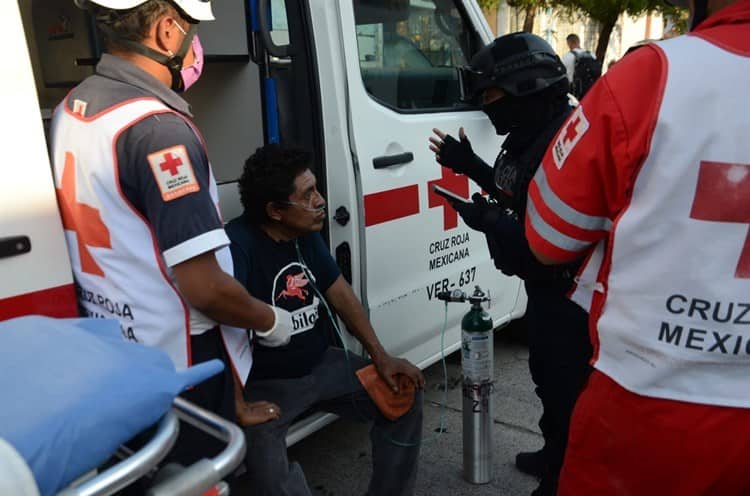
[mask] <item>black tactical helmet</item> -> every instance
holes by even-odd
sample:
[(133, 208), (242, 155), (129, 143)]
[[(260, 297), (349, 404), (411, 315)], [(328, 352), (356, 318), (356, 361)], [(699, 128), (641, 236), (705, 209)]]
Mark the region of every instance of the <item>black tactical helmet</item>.
[(496, 87), (513, 96), (525, 96), (544, 90), (566, 78), (566, 70), (560, 59), (549, 44), (538, 36), (525, 32), (518, 32), (499, 37), (476, 53), (472, 58), (469, 67), (459, 68), (462, 99), (471, 100), (487, 88)]

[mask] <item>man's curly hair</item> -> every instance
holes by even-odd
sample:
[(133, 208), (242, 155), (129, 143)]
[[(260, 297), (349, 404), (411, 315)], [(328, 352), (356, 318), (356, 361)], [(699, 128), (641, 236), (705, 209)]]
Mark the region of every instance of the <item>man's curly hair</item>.
[(241, 201), (248, 219), (252, 224), (259, 225), (269, 221), (266, 212), (266, 207), (269, 202), (283, 205), (295, 191), (295, 179), (307, 170), (313, 170), (311, 153), (302, 149), (290, 147), (283, 147), (277, 144), (269, 144), (257, 149), (246, 161), (243, 172), (238, 183)]

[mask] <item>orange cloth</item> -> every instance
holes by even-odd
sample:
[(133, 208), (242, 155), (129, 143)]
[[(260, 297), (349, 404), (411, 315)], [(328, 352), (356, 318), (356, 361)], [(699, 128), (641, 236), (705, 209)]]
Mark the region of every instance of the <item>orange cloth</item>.
[(395, 378), (399, 389), (399, 393), (395, 393), (390, 387), (379, 375), (374, 365), (371, 364), (356, 371), (357, 376), (370, 397), (384, 416), (393, 422), (406, 413), (413, 405), (415, 394), (415, 385), (407, 376), (398, 374)]

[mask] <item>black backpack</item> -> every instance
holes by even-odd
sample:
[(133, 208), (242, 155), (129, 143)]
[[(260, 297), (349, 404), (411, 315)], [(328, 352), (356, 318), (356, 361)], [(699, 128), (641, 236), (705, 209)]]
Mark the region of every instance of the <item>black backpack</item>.
[(594, 56), (589, 51), (579, 52), (574, 51), (575, 61), (573, 78), (571, 86), (571, 92), (580, 100), (601, 75), (601, 66)]

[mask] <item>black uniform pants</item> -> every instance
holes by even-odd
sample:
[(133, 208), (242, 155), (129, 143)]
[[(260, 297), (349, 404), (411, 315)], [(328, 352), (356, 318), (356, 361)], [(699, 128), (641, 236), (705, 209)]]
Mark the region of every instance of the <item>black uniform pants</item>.
[[(224, 364), (224, 371), (184, 392), (180, 396), (232, 422), (236, 421), (234, 394), (234, 382), (232, 365), (221, 336), (219, 328), (215, 327), (202, 334), (191, 336), (192, 363), (197, 364), (213, 359), (220, 359)], [(203, 458), (213, 457), (224, 449), (225, 443), (189, 424), (181, 421), (178, 441), (167, 459), (186, 465), (190, 465)]]
[[(202, 334), (191, 336), (192, 363), (197, 364), (213, 359), (219, 359), (225, 363), (224, 371), (183, 392), (180, 396), (230, 421), (235, 422), (234, 383), (232, 368), (218, 326)], [(187, 467), (203, 458), (212, 458), (225, 448), (225, 443), (185, 422), (180, 422), (180, 430), (176, 444), (167, 456), (158, 466), (162, 467), (173, 462)], [(117, 493), (118, 496), (143, 496), (152, 482), (145, 477)], [(138, 450), (153, 437), (157, 427), (153, 427), (128, 442), (127, 446), (134, 450)], [(117, 460), (111, 459), (112, 464)]]
[(536, 392), (542, 403), (543, 411), (539, 424), (544, 440), (544, 453), (545, 467), (540, 485), (541, 493), (545, 495), (555, 495), (560, 472), (564, 457), (571, 414), (577, 398), (591, 370), (589, 363), (592, 353), (592, 348), (588, 332), (588, 313), (565, 296), (565, 289), (559, 284), (535, 281), (526, 283), (528, 302), (526, 317), (528, 329), (529, 351), (529, 366), (532, 379), (536, 386)]

